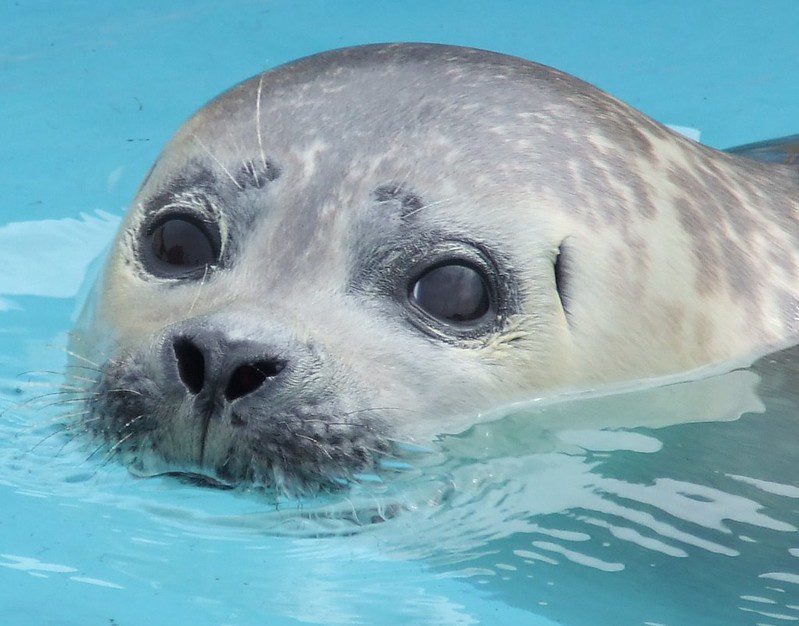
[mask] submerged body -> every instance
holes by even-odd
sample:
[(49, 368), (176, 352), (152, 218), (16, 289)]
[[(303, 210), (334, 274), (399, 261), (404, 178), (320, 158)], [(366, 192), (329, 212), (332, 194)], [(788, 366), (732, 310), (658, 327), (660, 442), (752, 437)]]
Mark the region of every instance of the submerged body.
[(226, 483), (253, 481), (283, 488), (331, 486), (397, 452), (395, 442), (468, 425), (477, 412), (548, 391), (679, 372), (751, 352), (796, 333), (799, 315), (799, 177), (794, 169), (730, 156), (689, 141), (582, 81), (528, 61), (478, 50), (422, 44), (395, 44), (344, 49), (303, 59), (241, 83), (197, 112), (168, 145), (136, 195), (74, 340), (74, 352), (102, 365), (87, 427), (103, 436), (138, 473), (192, 472)]

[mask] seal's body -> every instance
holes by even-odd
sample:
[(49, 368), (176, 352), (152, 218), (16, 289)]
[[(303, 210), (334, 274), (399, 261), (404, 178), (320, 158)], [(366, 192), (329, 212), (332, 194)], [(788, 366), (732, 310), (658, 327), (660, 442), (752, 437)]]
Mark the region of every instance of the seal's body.
[(141, 187), (121, 230), (84, 321), (76, 330), (75, 351), (103, 365), (89, 423), (139, 472), (192, 471), (226, 482), (253, 480), (279, 486), (335, 485), (393, 451), (392, 441), (446, 428), (445, 420), (543, 392), (676, 372), (746, 353), (795, 333), (799, 304), (797, 206), (799, 179), (795, 170), (726, 155), (685, 139), (591, 86), (545, 66), (485, 51), (423, 44), (352, 47), (302, 59), (242, 83), (200, 110), (172, 140)]

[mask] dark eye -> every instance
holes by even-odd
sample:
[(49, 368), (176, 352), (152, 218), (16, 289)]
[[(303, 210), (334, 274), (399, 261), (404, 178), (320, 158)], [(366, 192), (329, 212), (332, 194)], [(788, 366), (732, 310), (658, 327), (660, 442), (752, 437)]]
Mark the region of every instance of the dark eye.
[(475, 322), (484, 317), (491, 310), (491, 297), (485, 280), (479, 271), (473, 267), (459, 263), (438, 266), (428, 270), (419, 277), (413, 285), (410, 292), (410, 298), (413, 303), (428, 314), (442, 321), (461, 324)]
[(143, 257), (148, 270), (155, 275), (174, 277), (191, 275), (217, 262), (219, 257), (219, 238), (216, 232), (212, 233), (210, 228), (202, 222), (190, 216), (171, 216), (158, 221), (148, 229)]

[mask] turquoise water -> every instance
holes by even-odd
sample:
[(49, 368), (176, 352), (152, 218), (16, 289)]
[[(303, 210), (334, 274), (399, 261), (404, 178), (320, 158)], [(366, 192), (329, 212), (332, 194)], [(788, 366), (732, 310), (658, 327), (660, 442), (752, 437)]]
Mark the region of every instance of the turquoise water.
[(395, 484), (367, 486), (347, 499), (275, 505), (262, 493), (213, 491), (164, 479), (139, 480), (76, 442), (52, 434), (50, 397), (65, 361), (64, 348), (84, 276), (110, 239), (126, 203), (165, 141), (191, 111), (231, 84), (281, 62), (330, 47), (387, 40), (425, 40), (486, 47), (554, 65), (597, 84), (663, 122), (700, 130), (703, 142), (720, 147), (799, 132), (799, 103), (795, 44), (799, 7), (793, 2), (574, 2), (340, 2), (74, 3), (7, 1), (0, 4), (0, 427), (0, 622), (11, 624), (373, 624), (776, 624), (799, 621), (799, 510), (797, 356), (790, 350), (728, 374), (652, 390), (636, 386), (605, 398), (580, 397), (557, 403), (533, 402), (490, 424), (447, 438)]

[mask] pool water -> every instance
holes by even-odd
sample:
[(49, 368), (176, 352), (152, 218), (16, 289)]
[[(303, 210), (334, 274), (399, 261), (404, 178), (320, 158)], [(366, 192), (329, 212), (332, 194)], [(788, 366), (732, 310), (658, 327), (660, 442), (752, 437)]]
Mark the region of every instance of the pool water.
[(232, 83), (294, 57), (342, 45), (390, 40), (426, 40), (486, 47), (554, 65), (597, 84), (661, 121), (700, 130), (703, 141), (718, 148), (799, 132), (799, 84), (793, 47), (799, 8), (794, 2), (559, 3), (262, 1), (97, 3), (9, 2), (0, 5), (0, 410), (0, 622), (7, 624), (414, 624), (772, 625), (799, 621), (799, 389), (799, 350), (788, 347), (770, 356), (704, 372), (690, 381), (623, 385), (608, 395), (586, 394), (557, 399), (531, 399), (464, 433), (444, 435), (391, 482), (365, 484), (346, 496), (279, 502), (262, 492), (213, 490), (167, 478), (138, 480), (85, 442), (57, 430), (55, 417), (69, 411), (69, 398), (56, 394), (77, 304), (137, 185), (168, 137), (195, 108)]

